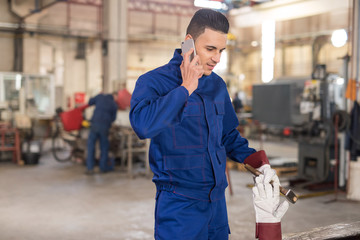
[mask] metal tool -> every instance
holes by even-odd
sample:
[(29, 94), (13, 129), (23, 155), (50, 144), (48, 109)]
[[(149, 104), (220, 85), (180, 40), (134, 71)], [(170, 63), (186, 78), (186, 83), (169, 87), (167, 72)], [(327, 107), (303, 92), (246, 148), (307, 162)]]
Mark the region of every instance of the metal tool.
[[(295, 204), (298, 199), (298, 197), (291, 189), (287, 189), (281, 186), (279, 186), (280, 190), (281, 193), (285, 196), (288, 201), (294, 204)], [(249, 171), (256, 176), (258, 176), (262, 173), (254, 168), (247, 164), (245, 164), (245, 168)], [(273, 181), (271, 181), (270, 183), (271, 185)]]

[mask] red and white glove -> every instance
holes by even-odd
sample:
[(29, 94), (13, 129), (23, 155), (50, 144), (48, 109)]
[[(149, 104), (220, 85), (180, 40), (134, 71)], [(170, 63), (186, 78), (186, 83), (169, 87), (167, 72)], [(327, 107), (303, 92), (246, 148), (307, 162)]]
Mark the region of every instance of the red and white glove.
[(281, 219), (286, 212), (289, 206), (288, 202), (284, 201), (280, 204), (280, 192), (279, 187), (280, 185), (278, 177), (275, 175), (271, 178), (273, 181), (273, 186), (266, 180), (264, 175), (261, 175), (255, 178), (256, 183), (252, 190), (253, 190), (253, 200), (256, 216), (256, 237), (262, 240), (276, 240), (281, 239)]

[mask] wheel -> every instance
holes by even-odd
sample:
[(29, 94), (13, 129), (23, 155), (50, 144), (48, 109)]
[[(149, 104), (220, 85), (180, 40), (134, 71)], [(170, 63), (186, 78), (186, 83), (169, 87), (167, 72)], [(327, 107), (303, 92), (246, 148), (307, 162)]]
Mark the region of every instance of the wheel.
[(55, 159), (60, 162), (66, 162), (70, 160), (72, 156), (72, 144), (68, 141), (64, 139), (59, 135), (61, 134), (55, 134), (55, 135), (52, 139), (52, 152)]

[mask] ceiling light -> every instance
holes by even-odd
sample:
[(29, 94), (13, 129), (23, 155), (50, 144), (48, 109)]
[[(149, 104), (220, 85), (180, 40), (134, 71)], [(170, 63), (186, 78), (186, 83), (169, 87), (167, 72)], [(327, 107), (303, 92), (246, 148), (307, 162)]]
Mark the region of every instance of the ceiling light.
[(332, 45), (336, 47), (341, 47), (345, 45), (347, 41), (348, 38), (345, 29), (338, 29), (340, 30), (335, 30), (332, 34), (331, 39)]
[(228, 6), (225, 3), (217, 1), (205, 0), (194, 0), (194, 6), (202, 8), (208, 8), (220, 10), (224, 10), (224, 11), (228, 10)]
[(336, 80), (336, 84), (339, 85), (343, 85), (345, 81), (344, 78), (337, 78)]
[(15, 81), (15, 86), (16, 90), (20, 90), (21, 86), (21, 82), (22, 76), (20, 74), (16, 74)]
[(251, 44), (252, 47), (256, 47), (260, 44), (256, 41), (252, 41)]

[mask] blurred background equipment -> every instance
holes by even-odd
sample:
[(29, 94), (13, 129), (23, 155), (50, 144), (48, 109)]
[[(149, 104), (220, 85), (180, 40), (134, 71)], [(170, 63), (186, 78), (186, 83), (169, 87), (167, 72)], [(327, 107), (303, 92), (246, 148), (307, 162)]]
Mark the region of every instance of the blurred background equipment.
[(22, 163), (21, 159), (20, 146), (20, 142), (19, 133), (17, 129), (12, 127), (10, 124), (0, 122), (0, 160), (3, 156), (2, 155), (8, 152), (12, 154), (12, 160), (13, 162), (21, 165)]
[(300, 113), (300, 98), (303, 92), (305, 81), (309, 78), (285, 78), (277, 79), (268, 84), (253, 85), (253, 97), (252, 108), (253, 118), (269, 125), (281, 127), (301, 125), (307, 121), (307, 116)]
[[(269, 84), (257, 85), (253, 86), (253, 112), (254, 118), (265, 124), (268, 129), (275, 128), (280, 128), (284, 130), (280, 133), (291, 132), (291, 136), (298, 142), (298, 177), (305, 179), (311, 182), (325, 182), (334, 181), (334, 164), (333, 162), (336, 157), (334, 151), (334, 127), (333, 116), (338, 111), (344, 109), (344, 79), (339, 75), (326, 72), (326, 65), (317, 65), (310, 79), (309, 78), (287, 79), (278, 79)], [(344, 145), (344, 137), (338, 143)], [(343, 126), (339, 131), (345, 130), (346, 126)], [(338, 156), (342, 156), (344, 153), (340, 152)], [(343, 120), (341, 124), (346, 124)], [(341, 151), (346, 151), (343, 147)]]
[(13, 132), (17, 137), (15, 143), (16, 147), (19, 143), (21, 153), (18, 157), (17, 163), (22, 164), (37, 164), (41, 156), (43, 140), (50, 136), (49, 130), (50, 124), (54, 109), (54, 80), (52, 75), (42, 75), (26, 74), (6, 72), (0, 72), (0, 121), (4, 121), (8, 127), (2, 130), (8, 132)]
[(88, 106), (87, 104), (74, 109), (68, 111), (64, 111), (60, 108), (56, 109), (57, 114), (54, 118), (53, 126), (54, 128), (52, 138), (52, 153), (55, 159), (60, 162), (66, 162), (71, 160), (80, 161), (84, 161), (86, 157), (86, 144), (88, 132), (89, 123), (83, 119), (83, 112)]

